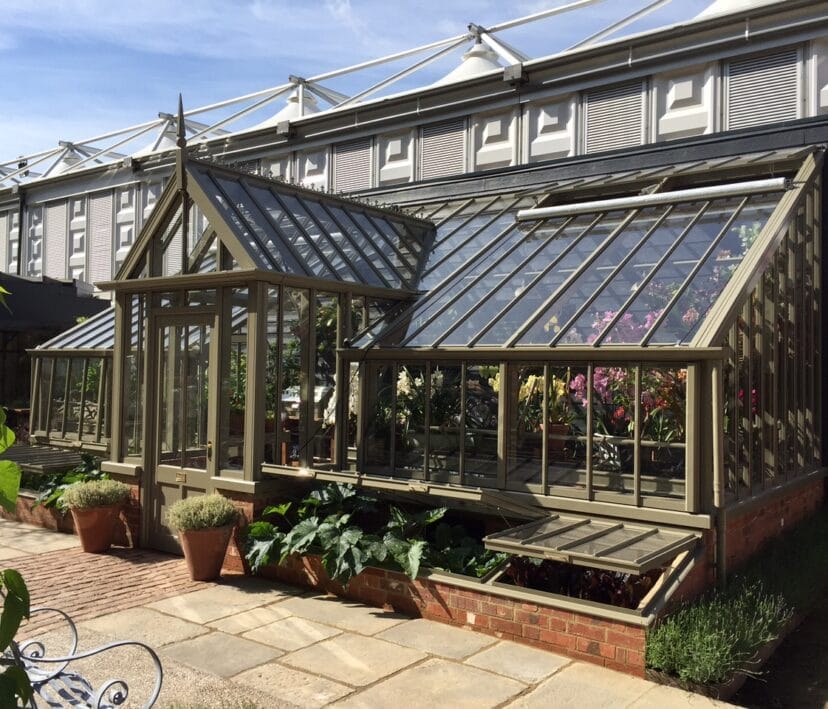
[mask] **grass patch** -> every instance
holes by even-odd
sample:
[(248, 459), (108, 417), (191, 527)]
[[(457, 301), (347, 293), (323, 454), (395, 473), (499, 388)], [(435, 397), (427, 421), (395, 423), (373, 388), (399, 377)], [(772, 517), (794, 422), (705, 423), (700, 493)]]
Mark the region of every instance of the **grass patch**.
[(748, 663), (765, 644), (777, 638), (781, 629), (790, 619), (794, 611), (805, 612), (818, 600), (828, 581), (828, 516), (823, 508), (813, 516), (769, 543), (731, 579), (725, 591), (714, 592), (691, 605), (682, 607), (651, 630), (648, 637), (646, 656), (647, 666), (677, 677), (684, 682), (699, 684), (714, 684), (724, 681), (737, 671), (745, 671)]

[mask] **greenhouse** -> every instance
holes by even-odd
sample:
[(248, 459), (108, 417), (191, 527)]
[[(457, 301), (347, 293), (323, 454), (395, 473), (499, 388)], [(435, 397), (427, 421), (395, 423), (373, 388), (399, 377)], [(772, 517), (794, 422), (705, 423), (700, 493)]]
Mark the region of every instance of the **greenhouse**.
[(179, 167), (114, 280), (101, 285), (115, 294), (115, 306), (35, 350), (33, 434), (39, 441), (108, 450), (106, 470), (140, 484), (143, 544), (176, 551), (178, 543), (163, 523), (165, 507), (184, 496), (211, 489), (264, 502), (286, 478), (342, 481), (538, 522), (486, 538), (492, 548), (642, 572), (693, 548), (714, 524), (723, 524), (722, 509), (819, 470), (821, 451), (821, 314), (821, 148), (787, 148), (560, 180), (551, 167), (518, 190), (506, 176), (456, 185), (455, 193), (382, 195), (388, 206), (330, 195), (179, 155)]

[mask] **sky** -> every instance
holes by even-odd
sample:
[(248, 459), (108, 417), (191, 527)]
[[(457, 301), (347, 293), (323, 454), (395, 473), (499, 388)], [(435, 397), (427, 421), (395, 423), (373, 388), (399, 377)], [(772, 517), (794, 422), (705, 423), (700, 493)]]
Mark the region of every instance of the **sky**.
[[(568, 0), (417, 0), (400, 4), (384, 0), (142, 0), (3, 0), (0, 4), (0, 65), (4, 71), (0, 106), (0, 161), (56, 147), (59, 140), (78, 142), (100, 134), (155, 119), (159, 111), (175, 113), (179, 91), (183, 94), (186, 109), (194, 108), (284, 83), (289, 75), (310, 76), (466, 32), (469, 21), (484, 27), (574, 1)], [(566, 48), (653, 0), (607, 0), (497, 35), (532, 57), (546, 56)], [(688, 20), (709, 4), (709, 0), (675, 0), (621, 32), (627, 34)], [(325, 83), (344, 93), (355, 93), (407, 65), (400, 63)], [(461, 49), (385, 93), (428, 85), (458, 65)], [(257, 119), (262, 120), (282, 106), (280, 98)]]

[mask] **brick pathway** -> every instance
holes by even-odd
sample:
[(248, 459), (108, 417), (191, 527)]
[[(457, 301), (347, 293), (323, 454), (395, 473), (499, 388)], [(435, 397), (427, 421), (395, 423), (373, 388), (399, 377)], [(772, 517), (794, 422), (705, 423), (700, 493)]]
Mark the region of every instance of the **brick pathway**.
[[(212, 586), (215, 584), (190, 581), (184, 559), (157, 552), (139, 549), (114, 548), (107, 554), (85, 554), (79, 547), (17, 557), (1, 562), (4, 567), (14, 568), (22, 574), (30, 593), (32, 606), (56, 607), (67, 613), (78, 622), (121, 610), (129, 609), (169, 597)], [(61, 626), (60, 621), (52, 613), (35, 617), (20, 630), (23, 639)]]

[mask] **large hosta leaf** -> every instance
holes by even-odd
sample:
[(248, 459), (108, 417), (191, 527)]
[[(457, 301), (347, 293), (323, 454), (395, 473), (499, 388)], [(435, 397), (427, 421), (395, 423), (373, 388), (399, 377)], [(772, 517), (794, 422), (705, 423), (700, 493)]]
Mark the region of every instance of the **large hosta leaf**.
[(21, 472), (19, 467), (13, 462), (0, 460), (0, 506), (10, 512), (15, 510), (21, 477)]

